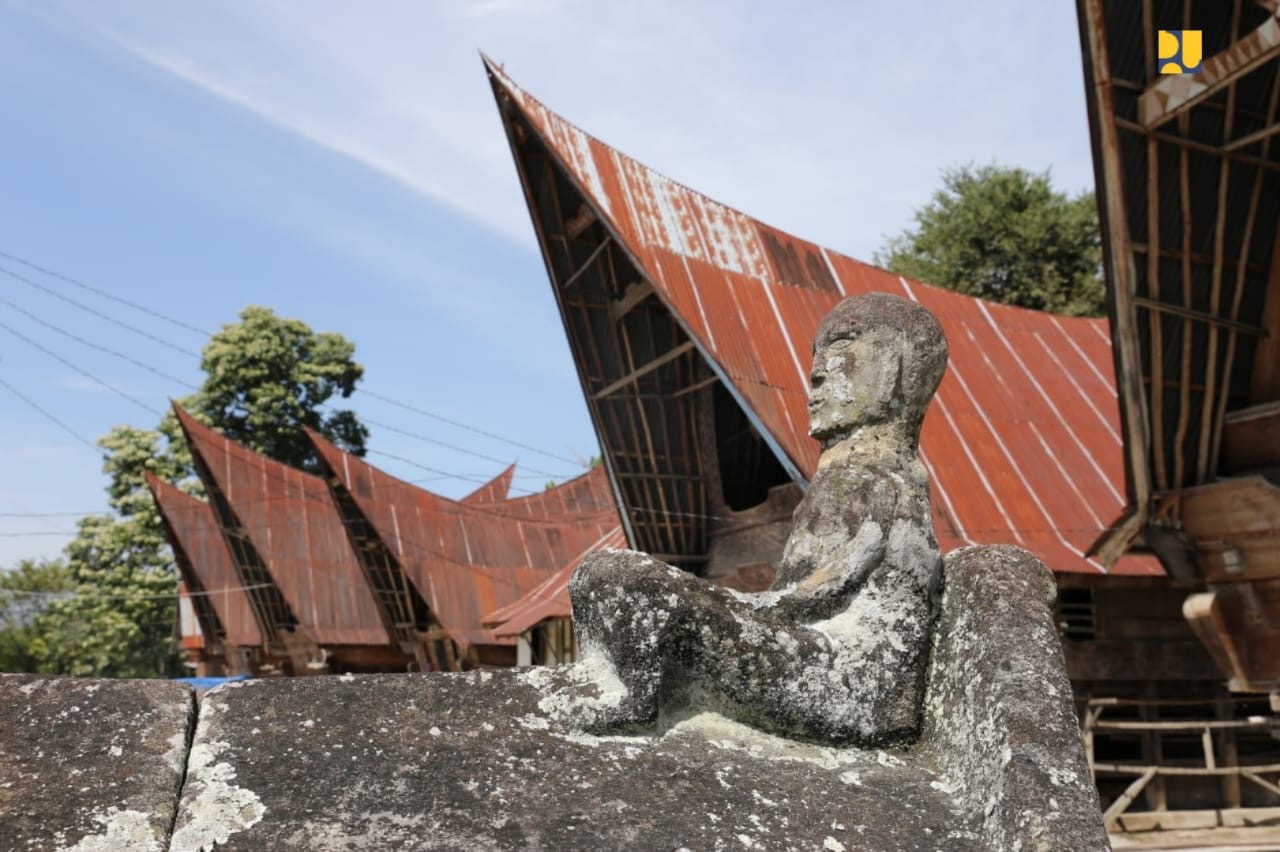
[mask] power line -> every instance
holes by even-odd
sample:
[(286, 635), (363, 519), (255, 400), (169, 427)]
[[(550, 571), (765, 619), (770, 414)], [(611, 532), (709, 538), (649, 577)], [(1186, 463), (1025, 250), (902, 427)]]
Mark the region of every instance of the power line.
[(178, 593), (124, 594), (117, 595), (87, 594), (79, 590), (59, 592), (48, 592), (24, 590), (10, 590), (0, 589), (0, 599), (7, 595), (19, 597), (36, 598), (52, 600), (88, 599), (93, 601), (102, 600), (162, 600), (189, 597), (203, 597), (228, 594), (234, 592), (246, 592), (261, 588), (270, 588), (274, 584), (262, 583), (250, 585), (224, 588), (211, 591), (190, 591)]
[[(579, 467), (582, 461), (536, 447), (386, 396), (360, 388), (359, 392), (367, 396), (480, 436)], [(22, 265), (185, 329), (208, 336), (213, 334), (161, 312), (92, 286), (31, 261), (1, 250), (0, 257)], [(87, 312), (152, 341), (193, 357), (200, 358), (200, 354), (103, 313), (94, 308), (0, 265), (0, 273), (27, 284)], [(194, 387), (182, 380), (166, 375), (121, 353), (106, 349), (81, 338), (76, 338), (90, 347), (102, 349), (189, 388)], [(404, 434), (439, 444), (443, 446), (503, 464), (508, 463), (405, 431)], [(542, 475), (562, 477), (545, 471), (536, 471)], [(69, 336), (70, 332), (54, 329)], [(396, 429), (383, 425), (382, 428)]]
[(40, 406), (2, 378), (0, 378), (0, 386), (2, 386), (30, 407), (74, 438), (92, 449), (96, 453), (101, 456), (105, 455), (100, 447), (90, 440), (81, 435), (77, 431), (53, 414)]
[(46, 268), (33, 262), (0, 250), (0, 257), (73, 285), (102, 297), (124, 305), (176, 326), (203, 336), (211, 336), (211, 332), (196, 327), (185, 322), (171, 317), (124, 298), (84, 283), (76, 279)]
[(431, 473), (451, 478), (461, 479), (479, 484), (487, 484), (488, 480), (480, 477), (471, 477), (459, 474), (451, 474), (419, 463), (399, 455), (380, 450), (368, 449), (369, 454), (393, 459)]
[(44, 319), (7, 299), (0, 297), (0, 302), (19, 312), (35, 322), (63, 336), (96, 350), (124, 360), (153, 374), (167, 380), (181, 385), (192, 390), (199, 390), (198, 386), (157, 369), (122, 352), (97, 344)]
[(163, 339), (84, 304), (20, 274), (0, 266), (0, 273), (26, 284), (111, 323), (183, 354), (199, 358), (200, 354), (191, 350)]
[(581, 461), (539, 449), (535, 447), (461, 422), (412, 405), (395, 400), (384, 395), (361, 388), (358, 392), (387, 403), (448, 424), (473, 433), (554, 459), (576, 465), (581, 467)]
[(72, 511), (53, 512), (0, 512), (0, 518), (42, 518), (65, 517), (104, 516), (112, 513), (97, 510), (92, 511), (70, 512)]
[(0, 537), (16, 538), (22, 537), (61, 536), (66, 535), (71, 536), (75, 535), (79, 532), (74, 530), (69, 531), (47, 530), (36, 530), (34, 531), (4, 531), (0, 532)]
[[(480, 459), (506, 465), (507, 461), (416, 433), (396, 427), (362, 416), (361, 421), (374, 426), (428, 443), (466, 454)], [(556, 473), (525, 465), (525, 469), (531, 473), (556, 478), (569, 478), (564, 474)]]
[(62, 356), (14, 329), (1, 321), (0, 327), (39, 350), (89, 379), (156, 416), (163, 417), (163, 413), (142, 402), (135, 397), (87, 371), (79, 367)]

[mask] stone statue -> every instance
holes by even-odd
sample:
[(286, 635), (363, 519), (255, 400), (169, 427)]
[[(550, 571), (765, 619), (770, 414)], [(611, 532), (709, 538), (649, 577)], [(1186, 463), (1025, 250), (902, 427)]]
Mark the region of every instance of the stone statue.
[(874, 292), (842, 301), (822, 322), (815, 338), (809, 433), (823, 445), (818, 470), (796, 512), (777, 578), (770, 590), (750, 595), (720, 587), (640, 553), (608, 549), (586, 557), (569, 583), (574, 616), (584, 660), (605, 661), (619, 681), (613, 695), (597, 703), (584, 722), (597, 732), (654, 723), (661, 705), (695, 703), (777, 734), (864, 746), (899, 742), (914, 736), (918, 728), (942, 560), (933, 531), (926, 474), (917, 455), (920, 428), (929, 402), (945, 371), (948, 347), (939, 323), (926, 309), (899, 297)]

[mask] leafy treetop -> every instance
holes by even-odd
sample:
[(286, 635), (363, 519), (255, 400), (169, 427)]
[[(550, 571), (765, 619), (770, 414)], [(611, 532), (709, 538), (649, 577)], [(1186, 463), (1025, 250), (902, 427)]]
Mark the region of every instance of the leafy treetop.
[(875, 257), (876, 263), (900, 274), (966, 294), (1011, 305), (1070, 315), (1099, 316), (1106, 310), (1105, 292), (1101, 274), (1100, 229), (1094, 195), (1088, 191), (1072, 197), (1053, 189), (1048, 172), (1034, 173), (1018, 168), (970, 165), (943, 171), (943, 185), (915, 215), (915, 226), (890, 239)]

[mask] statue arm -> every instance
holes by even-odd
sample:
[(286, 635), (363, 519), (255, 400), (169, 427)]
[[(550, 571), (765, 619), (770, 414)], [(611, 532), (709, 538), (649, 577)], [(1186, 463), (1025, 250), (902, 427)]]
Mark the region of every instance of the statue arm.
[(863, 583), (872, 571), (882, 561), (885, 551), (886, 536), (881, 524), (875, 521), (864, 521), (852, 539), (846, 542), (819, 565), (816, 570), (797, 584), (793, 593), (810, 598), (840, 597), (853, 591)]

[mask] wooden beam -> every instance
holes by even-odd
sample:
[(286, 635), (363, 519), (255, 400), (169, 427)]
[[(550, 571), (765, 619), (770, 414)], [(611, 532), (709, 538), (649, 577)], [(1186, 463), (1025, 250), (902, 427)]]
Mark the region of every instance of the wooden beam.
[(1159, 131), (1149, 131), (1140, 124), (1117, 116), (1114, 121), (1116, 128), (1152, 137), (1157, 140), (1183, 148), (1217, 156), (1229, 157), (1233, 162), (1249, 164), (1268, 171), (1280, 172), (1280, 163), (1266, 159), (1237, 152), (1226, 152), (1220, 147), (1185, 137)]
[(713, 375), (686, 387), (672, 394), (672, 398), (679, 398), (698, 391), (719, 381), (719, 376)]
[[(1172, 443), (1174, 468), (1170, 485), (1176, 489), (1187, 485), (1186, 462), (1186, 442), (1191, 416), (1190, 391), (1183, 387), (1178, 394), (1178, 417)], [(1178, 150), (1178, 172), (1182, 233), (1181, 246), (1191, 246), (1193, 232), (1193, 205), (1191, 197), (1189, 177), (1189, 153), (1185, 147)], [(1189, 381), (1193, 356), (1193, 328), (1186, 314), (1179, 314), (1184, 317), (1179, 378), (1184, 382)], [(1193, 301), (1193, 275), (1189, 257), (1184, 255), (1182, 262), (1182, 293), (1183, 305), (1190, 306)], [(1156, 434), (1152, 439), (1157, 452), (1164, 452), (1167, 444), (1164, 434)], [(1180, 132), (1185, 136), (1189, 125), (1189, 116), (1184, 112), (1178, 118)]]
[(1266, 22), (1247, 35), (1235, 41), (1225, 50), (1203, 61), (1202, 69), (1198, 74), (1162, 75), (1148, 86), (1139, 98), (1139, 113), (1141, 124), (1148, 130), (1154, 129), (1222, 91), (1235, 82), (1280, 55), (1280, 20), (1274, 11)]
[[(1200, 252), (1185, 252), (1179, 249), (1158, 247), (1154, 248), (1147, 243), (1135, 242), (1130, 245), (1135, 253), (1149, 257), (1154, 250), (1161, 259), (1182, 260), (1184, 254), (1190, 257), (1192, 263), (1197, 265), (1210, 266), (1214, 263), (1213, 255)], [(1246, 264), (1246, 272), (1264, 275), (1269, 272), (1270, 266), (1262, 263), (1250, 262)], [(1241, 265), (1234, 259), (1224, 259), (1224, 266), (1237, 271)]]
[(681, 356), (694, 348), (695, 344), (690, 340), (672, 349), (666, 353), (638, 367), (594, 394), (592, 398), (599, 399), (609, 396), (621, 388), (633, 383), (638, 379)]
[(597, 221), (595, 211), (583, 201), (580, 205), (578, 214), (564, 223), (564, 230), (567, 238), (574, 239), (581, 235), (590, 225)]
[[(1210, 466), (1211, 438), (1215, 431), (1214, 418), (1218, 377), (1218, 338), (1220, 327), (1211, 323), (1208, 330), (1208, 348), (1204, 382), (1207, 387), (1200, 414), (1200, 428), (1196, 451), (1195, 483), (1206, 481)], [(1229, 157), (1220, 159), (1214, 233), (1214, 263), (1212, 267), (1209, 314), (1219, 315), (1224, 281), (1225, 243), (1225, 231), (1231, 163)], [(1233, 132), (1235, 118), (1236, 86), (1231, 84), (1227, 93), (1227, 111), (1224, 121), (1223, 140), (1229, 140)], [(1237, 39), (1240, 22), (1242, 0), (1234, 0), (1231, 28), (1232, 37)], [(1229, 376), (1224, 376), (1222, 383), (1224, 389), (1230, 386)]]
[(1239, 333), (1263, 337), (1269, 337), (1269, 332), (1266, 328), (1195, 310), (1143, 297), (1137, 297), (1132, 300), (1138, 306), (1153, 311), (1179, 316), (1189, 320), (1197, 321), (1213, 326), (1231, 329)]
[(1116, 820), (1132, 803), (1137, 796), (1156, 775), (1156, 768), (1148, 768), (1140, 777), (1130, 784), (1126, 790), (1111, 804), (1103, 815), (1104, 823), (1110, 830)]
[[(1272, 298), (1264, 305), (1263, 326), (1275, 332), (1257, 343), (1255, 353), (1259, 360), (1254, 372), (1254, 382), (1261, 375), (1266, 375), (1266, 370), (1261, 367), (1263, 353), (1270, 348), (1273, 356), (1280, 357), (1280, 298)], [(1239, 251), (1240, 263), (1246, 263), (1251, 248), (1265, 174), (1259, 171), (1255, 175)], [(1227, 393), (1218, 398), (1212, 456), (1215, 460), (1219, 459), (1220, 445), (1223, 435), (1223, 417), (1229, 401)], [(1271, 293), (1280, 293), (1280, 239), (1273, 242), (1273, 254), (1268, 287)], [(1234, 319), (1239, 317), (1245, 286), (1245, 268), (1238, 268), (1230, 315)], [(1273, 79), (1267, 122), (1274, 122), (1280, 109), (1280, 73)], [(1228, 338), (1222, 371), (1229, 378), (1232, 374), (1237, 350), (1238, 336)], [(1262, 153), (1264, 157), (1269, 154), (1272, 142), (1270, 138), (1263, 143)], [(1251, 387), (1251, 398), (1254, 403), (1263, 401), (1258, 398)], [(1276, 383), (1276, 398), (1280, 398), (1280, 383)], [(1272, 366), (1276, 376), (1280, 378), (1280, 370)], [(1268, 316), (1266, 310), (1274, 310), (1274, 314)], [(1276, 234), (1280, 237), (1280, 226)]]
[[(1100, 729), (1134, 731), (1196, 732), (1207, 730), (1248, 729), (1265, 729), (1280, 728), (1280, 718), (1270, 717), (1263, 717), (1259, 719), (1232, 719), (1205, 721), (1190, 720), (1186, 721), (1153, 721), (1095, 720), (1093, 728)], [(1155, 704), (1160, 702), (1149, 702)]]
[(1128, 548), (1147, 516), (1152, 490), (1149, 460), (1151, 442), (1147, 398), (1141, 382), (1141, 351), (1136, 331), (1135, 288), (1136, 274), (1124, 199), (1125, 189), (1120, 160), (1120, 146), (1109, 55), (1107, 50), (1104, 0), (1081, 0), (1082, 31), (1086, 42), (1088, 95), (1098, 129), (1095, 140), (1103, 227), (1104, 253), (1109, 265), (1118, 390), (1124, 431), (1132, 525), (1096, 544), (1099, 556), (1109, 565), (1119, 558)]
[(1236, 474), (1280, 465), (1280, 405), (1280, 401), (1229, 412), (1224, 418), (1221, 455), (1219, 469), (1225, 474)]
[(1247, 779), (1273, 794), (1280, 797), (1280, 787), (1265, 780), (1259, 776), (1253, 767), (1243, 767), (1244, 771), (1240, 772), (1239, 775)]
[(608, 248), (612, 241), (612, 235), (607, 235), (598, 247), (597, 246), (587, 258), (560, 287), (565, 291), (582, 276), (592, 265), (603, 251)]
[(611, 321), (616, 322), (623, 316), (628, 313), (644, 300), (654, 293), (652, 285), (646, 280), (628, 285), (621, 299), (614, 301), (609, 308), (609, 314)]
[(702, 481), (702, 476), (694, 474), (682, 474), (667, 472), (616, 472), (615, 477), (622, 479), (636, 479), (647, 478), (660, 480), (683, 481)]
[(1211, 769), (1199, 767), (1183, 766), (1150, 766), (1122, 764), (1096, 764), (1096, 771), (1105, 773), (1146, 775), (1147, 771), (1157, 775), (1171, 776), (1202, 777), (1271, 773), (1280, 771), (1280, 764), (1233, 766), (1222, 766)]
[[(1270, 274), (1265, 292), (1265, 298), (1261, 320), (1264, 328), (1273, 333), (1258, 345), (1255, 352), (1250, 391), (1252, 403), (1259, 404), (1280, 399), (1280, 225), (1277, 225)], [(1278, 75), (1277, 90), (1280, 91), (1280, 75)]]
[(1275, 123), (1239, 138), (1231, 141), (1223, 146), (1223, 151), (1229, 153), (1262, 141), (1280, 133), (1280, 123)]

